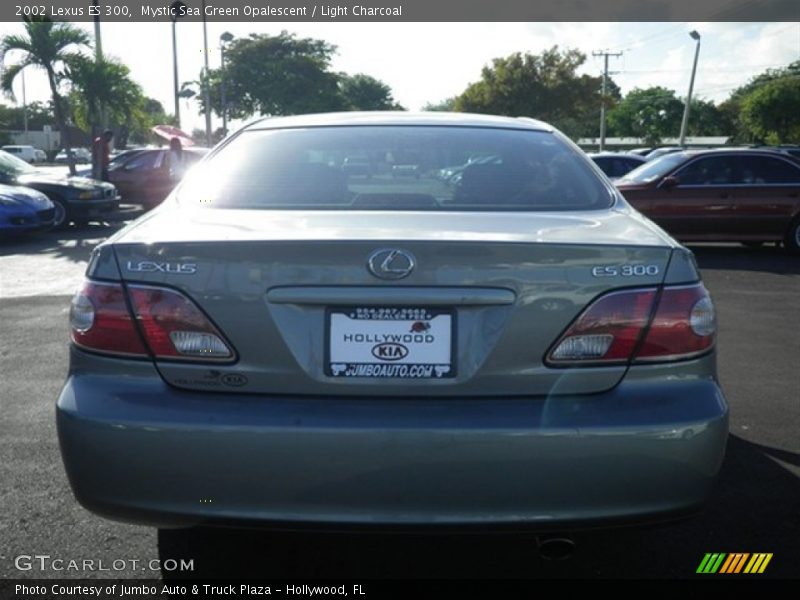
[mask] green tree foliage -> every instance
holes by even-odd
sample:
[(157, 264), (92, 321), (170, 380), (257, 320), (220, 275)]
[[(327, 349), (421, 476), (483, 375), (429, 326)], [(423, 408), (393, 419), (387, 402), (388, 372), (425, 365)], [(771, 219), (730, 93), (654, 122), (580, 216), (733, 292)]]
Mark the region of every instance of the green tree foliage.
[(743, 123), (755, 136), (757, 140), (769, 143), (783, 143), (800, 141), (800, 77), (784, 77), (767, 82), (749, 93), (741, 101), (741, 119)]
[(456, 102), (456, 96), (447, 98), (439, 102), (435, 103), (428, 102), (422, 109), (423, 111), (436, 112), (451, 112), (455, 110)]
[[(608, 114), (608, 130), (610, 135), (643, 138), (649, 145), (658, 145), (664, 137), (678, 137), (684, 110), (684, 102), (676, 96), (675, 91), (659, 86), (642, 89), (636, 88), (627, 94)], [(700, 136), (729, 135), (731, 124), (729, 117), (712, 102), (693, 98), (687, 130), (689, 136)]]
[(687, 127), (687, 132), (689, 136), (730, 136), (733, 128), (733, 124), (728, 114), (724, 112), (721, 108), (712, 102), (700, 99), (692, 99), (689, 121)]
[(392, 90), (388, 85), (377, 79), (365, 74), (358, 74), (354, 75), (340, 74), (339, 81), (339, 90), (345, 110), (361, 110), (365, 111), (376, 110), (405, 110), (393, 99)]
[[(798, 143), (800, 139), (791, 120), (781, 123), (780, 127), (788, 128), (785, 132), (774, 129), (774, 117), (796, 115), (800, 111), (796, 102), (787, 115), (778, 115), (758, 114), (762, 108), (771, 106), (778, 110), (785, 110), (782, 98), (791, 98), (793, 82), (800, 82), (800, 59), (780, 69), (770, 69), (753, 78), (750, 82), (736, 89), (726, 101), (721, 104), (720, 108), (733, 125), (733, 133), (737, 142), (774, 141), (780, 140)], [(760, 92), (765, 88), (769, 88), (769, 92)], [(758, 99), (749, 99), (755, 94)], [(773, 125), (769, 125), (769, 120), (773, 120)], [(749, 106), (746, 112), (745, 105)]]
[[(578, 75), (577, 70), (586, 60), (585, 54), (573, 49), (559, 51), (558, 46), (554, 47), (538, 55), (515, 53), (507, 57), (494, 59), (491, 65), (483, 68), (480, 81), (473, 83), (456, 99), (454, 108), (458, 111), (532, 117), (551, 123), (572, 137), (596, 133), (599, 121), (599, 110), (601, 103), (601, 78), (587, 75)], [(609, 105), (619, 97), (619, 89), (611, 84), (606, 100)]]
[(154, 141), (154, 136), (151, 131), (152, 127), (164, 124), (177, 126), (177, 120), (174, 115), (167, 114), (162, 104), (157, 100), (147, 97), (143, 97), (132, 124), (129, 129), (124, 126), (118, 126), (120, 140), (114, 141), (117, 146), (122, 147), (123, 143), (142, 144), (146, 144), (155, 141), (163, 143), (161, 137)]
[(675, 95), (675, 91), (658, 86), (643, 89), (635, 88), (607, 114), (609, 134), (624, 137), (636, 137), (643, 138), (648, 145), (658, 145), (663, 137), (673, 137), (678, 135), (683, 112), (684, 105)]
[(8, 106), (0, 104), (0, 129), (15, 130), (24, 130), (25, 118), (23, 113), (27, 113), (28, 128), (31, 130), (41, 131), (45, 125), (53, 126), (54, 120), (54, 116), (51, 103), (32, 102), (24, 109), (20, 106)]
[[(225, 83), (228, 113), (231, 118), (246, 118), (256, 114), (267, 115), (283, 115), (340, 110), (345, 108), (339, 92), (339, 76), (328, 69), (336, 47), (326, 42), (309, 38), (299, 38), (283, 30), (280, 35), (252, 34), (247, 37), (234, 39), (227, 47), (225, 57)], [(212, 110), (221, 116), (221, 88), (223, 80), (221, 69), (209, 72)], [(202, 95), (198, 93), (202, 113), (206, 112)]]
[(143, 109), (144, 97), (141, 87), (131, 79), (129, 68), (116, 60), (110, 59), (95, 60), (84, 56), (80, 56), (71, 61), (65, 70), (71, 85), (69, 99), (75, 119), (76, 125), (97, 135), (98, 130), (104, 121), (118, 129), (128, 130), (140, 124), (145, 117)]
[[(225, 69), (211, 70), (208, 75), (210, 101), (215, 115), (222, 116), (223, 85), (229, 119), (242, 119), (258, 115), (284, 115), (346, 110), (404, 110), (393, 98), (391, 88), (380, 80), (365, 74), (348, 75), (331, 71), (329, 66), (337, 47), (321, 40), (300, 38), (283, 30), (279, 35), (256, 34), (232, 40), (225, 49)], [(205, 99), (202, 94), (203, 74), (195, 81), (185, 83), (186, 95), (195, 97), (200, 104), (201, 114), (205, 114)]]
[[(70, 147), (66, 116), (67, 107), (59, 90), (59, 84), (63, 76), (61, 69), (79, 56), (78, 48), (89, 45), (89, 38), (84, 31), (69, 23), (51, 20), (47, 17), (24, 17), (24, 34), (9, 34), (0, 39), (0, 56), (5, 67), (0, 84), (4, 92), (13, 97), (13, 82), (22, 70), (29, 67), (41, 69), (46, 73), (52, 97), (56, 122), (62, 137), (62, 145), (66, 150)], [(6, 62), (7, 55), (12, 52), (20, 57), (11, 65)], [(71, 173), (75, 172), (74, 162), (70, 158), (69, 165)]]

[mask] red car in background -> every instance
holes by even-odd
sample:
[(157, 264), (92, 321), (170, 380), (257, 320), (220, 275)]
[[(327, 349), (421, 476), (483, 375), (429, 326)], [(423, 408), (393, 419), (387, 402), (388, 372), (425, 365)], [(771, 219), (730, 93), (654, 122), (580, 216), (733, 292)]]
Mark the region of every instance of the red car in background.
[(788, 154), (767, 150), (718, 149), (699, 151), (684, 151), (666, 155), (645, 164), (616, 181), (617, 186), (629, 203), (681, 241), (732, 241), (754, 246), (765, 242), (780, 242), (791, 252), (800, 254), (800, 161)]
[[(150, 148), (131, 152), (129, 156), (121, 157), (117, 160), (112, 161), (109, 170), (109, 181), (115, 185), (123, 199), (129, 202), (140, 203), (146, 208), (152, 208), (161, 203), (171, 191), (177, 182), (170, 172), (168, 156), (169, 148)], [(205, 148), (189, 147), (182, 150), (183, 155), (184, 167), (188, 169), (209, 151)]]

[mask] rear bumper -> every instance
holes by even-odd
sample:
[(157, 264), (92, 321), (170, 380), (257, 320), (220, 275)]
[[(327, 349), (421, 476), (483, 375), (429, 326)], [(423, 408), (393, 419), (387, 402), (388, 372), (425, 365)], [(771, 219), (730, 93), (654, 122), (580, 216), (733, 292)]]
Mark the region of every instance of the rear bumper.
[(187, 392), (164, 385), (151, 367), (139, 366), (140, 376), (72, 374), (57, 403), (57, 424), (63, 459), (75, 495), (86, 508), (109, 518), (169, 527), (218, 522), (332, 526), (572, 527), (592, 523), (645, 520), (698, 507), (707, 496), (722, 462), (728, 429), (727, 405), (719, 388), (713, 380), (658, 383), (624, 382), (608, 393), (579, 397), (495, 399), (398, 399), (274, 397)]

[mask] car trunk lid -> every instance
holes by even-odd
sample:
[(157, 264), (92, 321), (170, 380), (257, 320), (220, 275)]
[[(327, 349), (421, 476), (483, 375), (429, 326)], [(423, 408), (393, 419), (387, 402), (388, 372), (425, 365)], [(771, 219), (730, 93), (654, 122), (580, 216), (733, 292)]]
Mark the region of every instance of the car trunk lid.
[[(324, 211), (162, 210), (126, 229), (112, 240), (124, 281), (169, 286), (191, 297), (233, 345), (238, 356), (234, 364), (195, 363), (159, 360), (157, 367), (171, 385), (194, 390), (223, 389), (238, 393), (376, 396), (455, 396), (540, 395), (602, 392), (614, 386), (624, 374), (625, 366), (561, 369), (545, 366), (544, 357), (555, 340), (592, 300), (612, 288), (661, 284), (671, 251), (670, 239), (632, 210), (626, 209), (577, 213), (465, 213), (354, 211)], [(357, 377), (343, 377), (338, 367), (348, 364), (407, 365), (420, 363), (400, 354), (425, 347), (432, 351), (418, 360), (441, 367), (422, 378), (399, 378), (397, 367), (377, 375), (362, 370)], [(642, 265), (635, 276), (607, 275), (603, 268)], [(406, 270), (405, 256), (413, 257), (413, 268), (401, 278), (380, 271), (382, 264), (390, 271)], [(346, 335), (362, 335), (360, 346), (341, 347)], [(423, 346), (426, 334), (436, 338), (430, 347)], [(388, 251), (400, 254), (384, 265)]]

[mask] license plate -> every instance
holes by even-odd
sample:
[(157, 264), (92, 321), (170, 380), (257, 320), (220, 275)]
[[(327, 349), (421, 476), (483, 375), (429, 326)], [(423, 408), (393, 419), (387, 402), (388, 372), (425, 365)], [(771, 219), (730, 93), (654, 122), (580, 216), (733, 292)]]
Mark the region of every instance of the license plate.
[(326, 374), (333, 377), (429, 379), (455, 377), (455, 366), (452, 360), (455, 316), (452, 310), (411, 307), (356, 307), (352, 308), (332, 308), (327, 311), (328, 327), (328, 349), (326, 365)]

